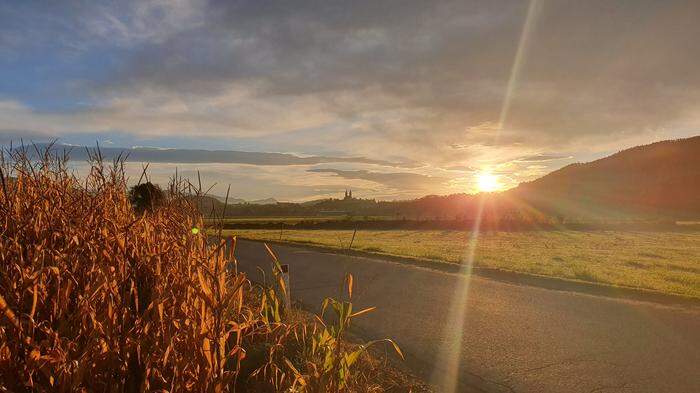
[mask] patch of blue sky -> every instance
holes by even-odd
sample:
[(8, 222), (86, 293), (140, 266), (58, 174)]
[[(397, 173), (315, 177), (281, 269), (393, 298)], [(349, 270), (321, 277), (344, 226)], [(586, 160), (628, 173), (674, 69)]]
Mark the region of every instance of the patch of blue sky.
[(14, 56), (0, 57), (0, 99), (17, 101), (35, 111), (69, 112), (86, 108), (97, 104), (92, 93), (93, 88), (119, 67), (125, 51), (115, 48), (109, 48), (68, 54), (64, 51), (41, 46)]

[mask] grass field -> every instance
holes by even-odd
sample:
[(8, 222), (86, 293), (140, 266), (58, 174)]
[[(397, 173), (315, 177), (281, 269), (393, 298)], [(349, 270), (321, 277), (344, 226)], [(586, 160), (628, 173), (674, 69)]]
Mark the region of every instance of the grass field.
[[(476, 266), (491, 267), (521, 272), (656, 290), (664, 292), (700, 297), (700, 232), (633, 232), (611, 231), (528, 231), (524, 232), (500, 232), (484, 233), (480, 236), (476, 253)], [(396, 231), (358, 231), (351, 249), (383, 254), (458, 263), (464, 255), (470, 232), (458, 231)], [(284, 230), (282, 234), (282, 241), (301, 244), (308, 244), (346, 250), (352, 237), (352, 231), (300, 230)], [(226, 232), (246, 238), (280, 241), (280, 230), (232, 230)]]
[(224, 218), (223, 220), (219, 218), (205, 218), (204, 221), (209, 224), (213, 224), (221, 222), (225, 224), (238, 223), (281, 223), (293, 225), (303, 221), (310, 222), (316, 222), (339, 221), (345, 220), (356, 221), (360, 220), (365, 221), (372, 221), (392, 219), (396, 217), (386, 216), (361, 216), (339, 215), (329, 215), (327, 216), (302, 216), (296, 217), (292, 216), (288, 217), (278, 217), (274, 216), (270, 217), (246, 217)]

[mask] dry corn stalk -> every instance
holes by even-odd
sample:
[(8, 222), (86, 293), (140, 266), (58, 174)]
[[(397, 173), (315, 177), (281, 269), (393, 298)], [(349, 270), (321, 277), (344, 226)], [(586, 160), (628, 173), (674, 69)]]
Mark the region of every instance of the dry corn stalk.
[[(220, 237), (215, 245), (208, 245), (203, 233), (191, 229), (203, 227), (201, 217), (185, 191), (193, 186), (174, 177), (165, 202), (152, 211), (136, 214), (128, 199), (123, 160), (118, 157), (110, 167), (104, 164), (98, 151), (94, 153), (88, 178), (80, 180), (67, 167), (67, 157), (21, 148), (0, 153), (0, 391), (99, 391), (103, 392), (174, 391), (207, 392), (233, 391), (242, 383), (242, 390), (287, 391), (322, 391), (324, 386), (365, 391), (347, 372), (340, 383), (326, 378), (338, 378), (337, 373), (322, 372), (324, 359), (318, 356), (318, 331), (316, 325), (268, 317), (268, 304), (281, 302), (274, 290), (256, 298), (246, 277), (238, 273), (233, 252), (235, 237), (227, 251)], [(264, 355), (251, 361), (245, 348)]]
[(182, 194), (183, 184), (172, 183), (166, 206), (137, 217), (126, 196), (126, 182), (121, 159), (108, 167), (97, 157), (87, 178), (83, 182), (69, 172), (66, 159), (21, 148), (6, 152), (2, 158), (2, 190), (0, 194), (0, 387), (14, 391), (37, 389), (107, 391), (166, 390), (213, 391), (230, 390), (245, 352), (239, 344), (254, 324), (256, 313), (245, 304), (243, 294), (251, 285), (243, 275), (230, 272), (226, 267), (226, 257), (220, 248), (209, 249), (202, 235), (194, 235), (190, 228), (202, 226), (198, 212)]

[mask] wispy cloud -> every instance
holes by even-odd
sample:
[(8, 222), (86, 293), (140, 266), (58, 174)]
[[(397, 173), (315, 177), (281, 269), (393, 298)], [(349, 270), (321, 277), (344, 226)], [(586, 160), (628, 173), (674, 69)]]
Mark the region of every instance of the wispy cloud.
[(525, 156), (518, 158), (517, 161), (524, 162), (543, 162), (561, 160), (574, 158), (569, 155), (564, 155), (553, 153), (539, 153), (533, 155)]

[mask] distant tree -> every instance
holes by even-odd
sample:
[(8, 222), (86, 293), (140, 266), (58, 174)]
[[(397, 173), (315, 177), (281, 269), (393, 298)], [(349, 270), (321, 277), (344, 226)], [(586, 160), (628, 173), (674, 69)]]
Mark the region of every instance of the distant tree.
[(151, 211), (163, 203), (165, 196), (163, 192), (159, 186), (155, 185), (150, 182), (146, 182), (132, 187), (129, 192), (129, 198), (135, 211), (138, 213), (142, 213), (146, 211)]

